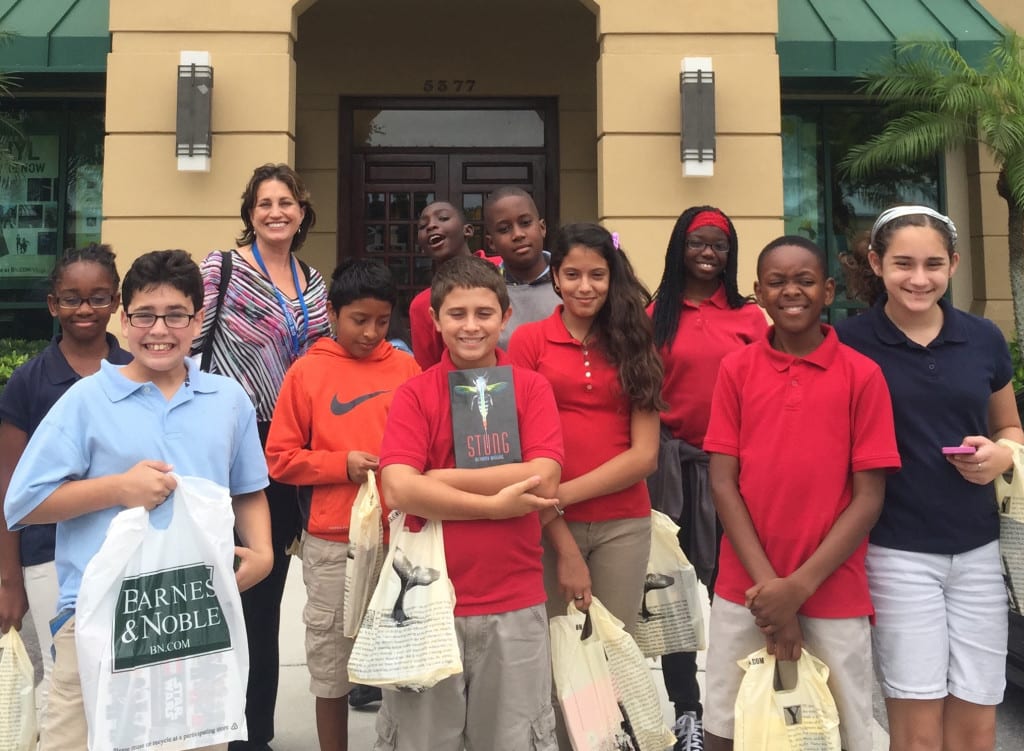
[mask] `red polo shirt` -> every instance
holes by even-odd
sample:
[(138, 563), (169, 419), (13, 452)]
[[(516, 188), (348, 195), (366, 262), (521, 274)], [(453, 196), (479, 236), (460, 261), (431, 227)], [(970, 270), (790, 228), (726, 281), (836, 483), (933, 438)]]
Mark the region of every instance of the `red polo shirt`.
[[(409, 310), (409, 317), (411, 344), (415, 359), (421, 368), (425, 370), (441, 361), (441, 356), (445, 349), (443, 339), (434, 324), (430, 311), (431, 306), (430, 299), (431, 288), (427, 287), (416, 295), (410, 303)], [(503, 260), (497, 256), (488, 256), (480, 249), (474, 255), (489, 261), (500, 268)]]
[[(702, 447), (710, 415), (711, 401), (720, 363), (726, 355), (764, 336), (769, 328), (763, 312), (755, 303), (736, 309), (729, 307), (724, 288), (720, 286), (712, 296), (698, 304), (683, 299), (677, 333), (670, 345), (660, 349), (664, 367), (663, 397), (670, 408), (661, 414), (661, 422), (668, 427), (673, 436), (697, 447)], [(650, 315), (654, 305), (647, 308)]]
[[(773, 349), (768, 336), (722, 360), (704, 450), (739, 457), (739, 489), (766, 554), (779, 576), (788, 576), (812, 555), (852, 499), (852, 472), (900, 468), (889, 395), (884, 377), (875, 362), (840, 343), (832, 327), (822, 324), (825, 341), (809, 356), (800, 359)], [(809, 616), (839, 618), (873, 615), (864, 566), (867, 537), (856, 550), (804, 604), (799, 613)], [(726, 536), (723, 540), (715, 594), (740, 605), (752, 582)]]
[[(564, 306), (560, 305), (547, 319), (519, 326), (509, 342), (509, 354), (515, 364), (540, 373), (548, 379), (553, 389), (561, 423), (566, 456), (562, 472), (562, 482), (582, 476), (631, 447), (631, 407), (619, 383), (617, 369), (609, 363), (599, 347), (582, 345), (569, 334), (561, 317)], [(596, 522), (650, 516), (650, 501), (645, 481), (618, 492), (597, 497), (568, 506), (564, 517), (569, 521)]]
[[(521, 517), (498, 520), (443, 521), (443, 531), (448, 572), (456, 593), (455, 616), (494, 614), (521, 609), (546, 602), (542, 576), (540, 523), (536, 512)], [(381, 450), (380, 468), (395, 464), (409, 465), (421, 473), (434, 468), (455, 467), (448, 373), (455, 369), (447, 351), (443, 351), (442, 362), (398, 387), (389, 413)], [(523, 462), (538, 458), (550, 458), (561, 464), (564, 458), (560, 424), (550, 385), (540, 374), (516, 367), (513, 374)], [(498, 365), (512, 364), (507, 355), (497, 349)]]

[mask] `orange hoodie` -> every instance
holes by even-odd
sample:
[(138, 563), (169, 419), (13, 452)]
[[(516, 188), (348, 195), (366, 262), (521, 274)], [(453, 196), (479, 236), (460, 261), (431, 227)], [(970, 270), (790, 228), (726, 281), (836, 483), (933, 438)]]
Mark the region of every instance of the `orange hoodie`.
[[(299, 486), (299, 498), (307, 533), (326, 540), (347, 542), (351, 511), (359, 486), (349, 480), (347, 470), (348, 452), (354, 450), (379, 454), (387, 416), (396, 388), (421, 370), (414, 359), (383, 341), (365, 359), (354, 358), (333, 339), (324, 337), (316, 341), (307, 353), (293, 364), (285, 376), (273, 416), (266, 445), (266, 456), (270, 475), (278, 481)], [(388, 511), (382, 497), (385, 518)]]

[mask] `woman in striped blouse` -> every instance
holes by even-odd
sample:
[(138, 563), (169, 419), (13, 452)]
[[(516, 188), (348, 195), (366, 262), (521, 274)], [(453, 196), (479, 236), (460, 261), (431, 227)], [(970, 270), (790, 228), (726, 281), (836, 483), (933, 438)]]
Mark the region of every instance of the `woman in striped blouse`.
[[(330, 333), (326, 304), (326, 286), (320, 274), (295, 258), (316, 218), (308, 193), (297, 173), (286, 164), (267, 164), (256, 168), (243, 194), (240, 214), (244, 227), (234, 250), (211, 253), (201, 264), (205, 286), (205, 319), (199, 336), (192, 345), (193, 354), (205, 353), (203, 368), (238, 380), (255, 404), (260, 435), (264, 443), (285, 371), (315, 340)], [(280, 609), (289, 560), (285, 550), (301, 528), (296, 488), (271, 481), (266, 491), (270, 507), (275, 560), (272, 572), (263, 582), (244, 593), (242, 599), (249, 641), (250, 667), (246, 712), (250, 741), (231, 743), (232, 751), (266, 749), (275, 732), (273, 722), (278, 680), (278, 640)]]

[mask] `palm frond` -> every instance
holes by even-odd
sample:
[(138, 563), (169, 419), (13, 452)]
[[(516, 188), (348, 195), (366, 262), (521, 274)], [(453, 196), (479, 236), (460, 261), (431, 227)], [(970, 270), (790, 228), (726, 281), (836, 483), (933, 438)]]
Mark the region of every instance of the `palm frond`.
[(1002, 166), (1005, 172), (1007, 188), (1009, 191), (1012, 199), (1018, 207), (1024, 208), (1024, 149), (1012, 155), (1003, 162)]
[(855, 178), (862, 178), (879, 171), (894, 163), (904, 164), (917, 162), (941, 153), (948, 149), (973, 139), (973, 124), (964, 119), (937, 112), (916, 111), (907, 113), (887, 124), (881, 132), (863, 144), (851, 148), (847, 155), (840, 163), (840, 169)]

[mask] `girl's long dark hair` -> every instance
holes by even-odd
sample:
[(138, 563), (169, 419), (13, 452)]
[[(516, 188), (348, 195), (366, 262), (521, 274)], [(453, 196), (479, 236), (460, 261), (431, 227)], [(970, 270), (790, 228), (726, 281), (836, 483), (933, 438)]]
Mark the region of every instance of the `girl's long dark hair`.
[(660, 411), (668, 408), (661, 396), (663, 373), (662, 362), (653, 345), (653, 329), (645, 310), (651, 296), (637, 277), (628, 259), (605, 228), (593, 223), (576, 223), (563, 226), (558, 233), (551, 255), (552, 281), (559, 292), (555, 278), (572, 247), (582, 246), (600, 253), (609, 266), (609, 286), (607, 299), (596, 316), (594, 330), (600, 347), (609, 360), (618, 369), (619, 382), (633, 409)]
[(724, 217), (729, 228), (728, 237), (729, 251), (722, 276), (722, 280), (729, 308), (742, 308), (750, 299), (739, 294), (737, 278), (737, 255), (738, 243), (735, 228), (729, 217), (715, 207), (706, 205), (691, 207), (685, 210), (676, 221), (667, 245), (663, 275), (655, 294), (653, 313), (654, 337), (655, 346), (660, 349), (673, 343), (678, 328), (682, 305), (682, 299), (686, 286), (687, 278), (684, 260), (686, 249), (687, 230), (695, 217), (702, 211), (715, 211)]

